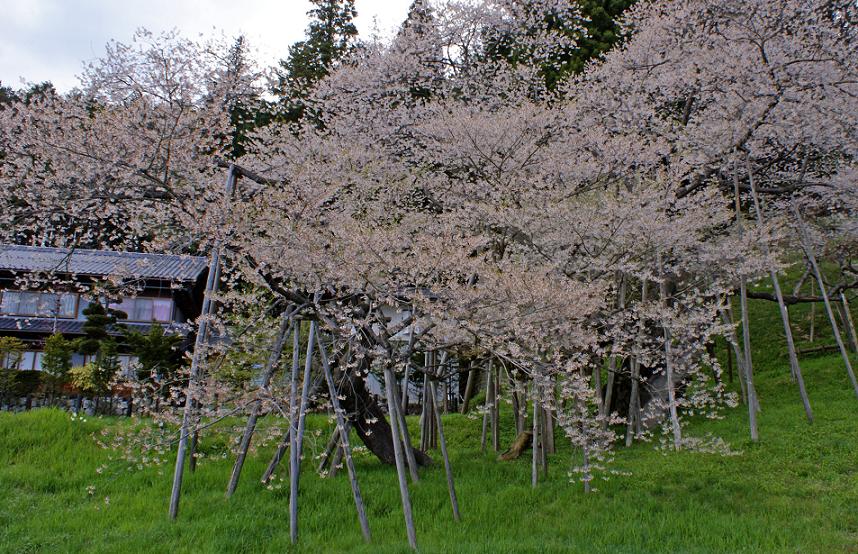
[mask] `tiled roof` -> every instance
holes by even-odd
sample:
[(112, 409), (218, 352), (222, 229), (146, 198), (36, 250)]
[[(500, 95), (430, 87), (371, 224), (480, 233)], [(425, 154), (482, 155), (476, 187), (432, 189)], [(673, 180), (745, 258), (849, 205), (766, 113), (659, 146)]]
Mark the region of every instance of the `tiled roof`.
[(7, 245), (0, 245), (0, 270), (25, 272), (44, 271), (75, 275), (98, 276), (126, 276), (130, 278), (141, 278), (183, 281), (194, 281), (206, 270), (208, 263), (206, 258), (201, 257), (112, 251)]
[[(56, 331), (64, 334), (75, 335), (82, 335), (85, 321), (77, 320), (57, 319), (55, 323), (54, 318), (0, 316), (0, 332), (52, 333)], [(125, 327), (146, 333), (151, 328), (152, 324), (140, 323), (122, 323)], [(173, 324), (163, 326), (171, 332), (186, 335), (188, 331), (188, 326), (181, 324)], [(109, 331), (113, 336), (121, 334), (117, 326)]]

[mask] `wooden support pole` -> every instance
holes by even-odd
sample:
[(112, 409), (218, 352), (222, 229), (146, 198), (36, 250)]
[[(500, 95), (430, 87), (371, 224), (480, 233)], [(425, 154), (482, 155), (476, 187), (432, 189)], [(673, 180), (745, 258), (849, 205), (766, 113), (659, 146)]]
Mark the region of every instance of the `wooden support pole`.
[(298, 492), (303, 438), (311, 379), (312, 360), (315, 337), (316, 321), (310, 322), (306, 354), (301, 398), (297, 416), (297, 427), (292, 426), (294, 431), (292, 434), (293, 440), (290, 453), (290, 537), (293, 544), (297, 543), (298, 533)]
[[(399, 438), (403, 445), (406, 460), (412, 482), (415, 483), (419, 481), (418, 467), (414, 453), (405, 417), (398, 404), (394, 402), (394, 406), (389, 406), (389, 416), (397, 419), (399, 431)], [(396, 396), (396, 390), (393, 395)]]
[[(808, 422), (813, 422), (813, 415), (797, 355), (788, 314), (777, 274), (773, 268), (769, 267), (770, 276), (778, 303), (781, 318), (785, 334), (792, 376), (796, 380)], [(763, 221), (761, 208), (756, 189), (749, 157), (745, 156), (746, 168), (748, 173), (750, 190), (755, 209), (758, 227), (762, 230), (764, 224)], [(764, 241), (763, 250), (765, 255), (769, 256), (769, 246)]]
[(267, 484), (287, 450), (290, 449), (290, 454), (289, 471), (291, 476), (293, 468), (293, 462), (291, 454), (294, 449), (297, 432), (297, 377), (300, 366), (300, 337), (301, 321), (297, 321), (293, 326), (292, 362), (290, 373), (289, 412), (289, 430), (285, 433), (272, 458), (261, 480), (262, 484)]
[(802, 240), (804, 250), (811, 264), (825, 306), (835, 339), (842, 356), (849, 377), (853, 387), (854, 392), (858, 397), (858, 384), (849, 357), (833, 312), (824, 282), (815, 256), (813, 247), (807, 232), (805, 224), (793, 198), (792, 205), (792, 209), (798, 223)]
[[(455, 521), (460, 521), (460, 516), (458, 502), (455, 489), (452, 470), (446, 445), (446, 441), (443, 432), (443, 427), (441, 417), (436, 407), (434, 411), (434, 415), (438, 429), (441, 451), (444, 462), (446, 476), (453, 514)], [(430, 380), (430, 386), (433, 396), (435, 396), (435, 382)]]
[(402, 398), (400, 411), (403, 415), (408, 413), (408, 396), (409, 380), (411, 365), (411, 359), (416, 338), (414, 325), (413, 322), (410, 328), (409, 340), (407, 348), (407, 351), (409, 355), (405, 365), (402, 385), (401, 398)]
[(719, 310), (723, 322), (728, 328), (728, 332), (727, 341), (732, 349), (736, 360), (736, 364), (738, 369), (741, 394), (743, 402), (747, 403), (747, 383), (746, 373), (744, 367), (744, 357), (740, 349), (738, 339), (735, 330), (732, 310), (729, 305)]
[(484, 405), (484, 410), (482, 426), (481, 441), (481, 451), (484, 453), (486, 449), (487, 441), (487, 433), (490, 416), (491, 391), (493, 390), (492, 380), (493, 372), (492, 358), (489, 358), (488, 365), (486, 372), (486, 391)]
[[(676, 399), (675, 386), (674, 382), (671, 335), (667, 322), (662, 323), (663, 330), (665, 359), (665, 367), (668, 395), (669, 409), (674, 441), (674, 450), (681, 450), (681, 428), (678, 417)], [(662, 255), (658, 252), (657, 259), (658, 268), (660, 279), (660, 299), (664, 309), (668, 309), (668, 300), (667, 285), (663, 265)]]
[[(601, 413), (610, 416), (613, 399), (613, 392), (617, 369), (617, 362), (616, 355), (612, 352), (609, 357), (608, 372), (606, 390), (604, 398), (604, 408)], [(626, 276), (620, 272), (619, 277), (619, 283), (617, 300), (617, 304), (620, 310), (625, 309), (626, 299)], [(604, 429), (607, 429), (608, 417), (602, 423)]]
[[(745, 277), (740, 277), (739, 283), (740, 287), (740, 301), (743, 336), (744, 364), (747, 388), (749, 412), (749, 423), (751, 440), (755, 442), (759, 440), (756, 415), (759, 408), (753, 380), (753, 368), (751, 352), (748, 310), (747, 303), (747, 283)], [(741, 237), (743, 233), (743, 226), (741, 212), (738, 171), (734, 164), (734, 203), (737, 233)]]
[(500, 450), (499, 422), (500, 386), (500, 366), (496, 363), (494, 366), (492, 394), (491, 414), (492, 420), (492, 444), (494, 452), (499, 452)]
[[(197, 394), (202, 372), (203, 356), (208, 332), (209, 318), (213, 312), (213, 297), (218, 288), (218, 279), (216, 279), (220, 267), (221, 241), (216, 239), (212, 247), (204, 296), (191, 366), (188, 386), (186, 392), (184, 411), (181, 426), (170, 501), (169, 512), (170, 518), (175, 520), (178, 514), (186, 453), (192, 418), (193, 402)], [(231, 196), (235, 186), (235, 166), (230, 163), (227, 175), (225, 190), (227, 197)]]
[[(409, 544), (413, 550), (417, 550), (416, 534), (414, 525), (410, 498), (405, 475), (404, 458), (402, 451), (402, 446), (399, 436), (398, 422), (396, 417), (390, 417), (391, 432), (394, 450), (394, 454), (406, 528)], [(397, 400), (393, 394), (395, 377), (391, 368), (385, 367), (384, 371), (385, 379), (385, 390), (387, 398), (388, 406), (394, 405)]]
[[(340, 434), (340, 442), (342, 447), (355, 504), (364, 538), (368, 543), (371, 539), (371, 535), (365, 508), (357, 479), (352, 457), (348, 433), (348, 428), (344, 414), (339, 401), (338, 394), (333, 378), (326, 351), (319, 334), (318, 328), (314, 326), (312, 330), (315, 334), (324, 374), (328, 386), (331, 403), (334, 411), (338, 430)], [(394, 399), (394, 407), (397, 404)]]
[[(227, 488), (226, 494), (227, 498), (231, 497), (236, 490), (244, 462), (246, 458), (257, 421), (261, 405), (261, 401), (257, 399), (253, 403), (239, 447), (238, 453)], [(291, 329), (291, 314), (288, 309), (283, 315), (272, 349), (262, 373), (260, 388), (264, 390), (268, 387), (279, 362), (285, 340)]]
[(532, 463), (532, 468), (531, 483), (533, 488), (536, 488), (538, 481), (538, 470), (540, 457), (539, 450), (541, 442), (540, 435), (540, 424), (538, 394), (538, 388), (535, 375), (532, 386), (533, 398), (533, 412)]
[(468, 364), (470, 364), (463, 401), (460, 409), (460, 413), (464, 414), (468, 411), (471, 398), (474, 393), (476, 379), (478, 372), (474, 366), (473, 360)]
[(850, 342), (851, 348), (854, 353), (858, 353), (858, 334), (856, 334), (856, 329), (852, 317), (847, 299), (843, 291), (840, 292), (841, 305), (844, 323)]

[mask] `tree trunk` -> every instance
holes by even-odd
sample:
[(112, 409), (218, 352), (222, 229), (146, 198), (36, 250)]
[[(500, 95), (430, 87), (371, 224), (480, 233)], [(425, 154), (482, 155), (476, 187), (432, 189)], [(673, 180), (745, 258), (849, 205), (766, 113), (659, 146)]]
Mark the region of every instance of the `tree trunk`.
[[(339, 388), (345, 397), (342, 401), (342, 407), (346, 412), (357, 435), (368, 449), (382, 462), (389, 465), (395, 465), (393, 446), (392, 431), (383, 411), (376, 400), (367, 390), (363, 378), (355, 377), (352, 371), (344, 372), (343, 378), (348, 382)], [(420, 450), (412, 448), (416, 462), (420, 466), (431, 465), (432, 459)]]

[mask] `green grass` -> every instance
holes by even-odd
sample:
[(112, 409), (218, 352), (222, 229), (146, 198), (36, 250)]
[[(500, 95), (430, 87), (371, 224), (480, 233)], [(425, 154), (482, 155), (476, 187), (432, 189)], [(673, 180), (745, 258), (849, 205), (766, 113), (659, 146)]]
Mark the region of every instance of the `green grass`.
[[(752, 321), (758, 389), (762, 410), (759, 420), (760, 443), (749, 442), (745, 407), (728, 410), (725, 420), (692, 422), (685, 433), (697, 436), (712, 432), (726, 439), (741, 455), (728, 457), (690, 452), (663, 454), (648, 444), (618, 449), (614, 468), (632, 473), (596, 483), (599, 492), (588, 495), (565, 477), (573, 455), (567, 447), (552, 458), (549, 476), (535, 490), (531, 488), (529, 458), (505, 463), (479, 451), (479, 421), (454, 414), (445, 418), (463, 521), (453, 523), (441, 463), (422, 471), (420, 483), (411, 486), (418, 541), (422, 552), (858, 552), (858, 405), (838, 354), (801, 359), (816, 420), (808, 425), (782, 349), (782, 328), (773, 304), (756, 301)], [(345, 472), (333, 479), (320, 479), (305, 463), (300, 492), (300, 545), (293, 549), (289, 542), (288, 487), (266, 491), (258, 482), (273, 447), (264, 447), (248, 461), (238, 492), (229, 502), (223, 497), (232, 459), (206, 458), (186, 480), (179, 521), (171, 522), (166, 515), (172, 467), (128, 471), (112, 452), (98, 447), (93, 436), (102, 429), (129, 424), (127, 420), (91, 418), (80, 423), (57, 411), (39, 410), (22, 414), (0, 413), (0, 552), (408, 552), (395, 473), (366, 454), (357, 457), (357, 469), (373, 534), (373, 543), (363, 544)], [(202, 437), (209, 452), (223, 451), (223, 435)], [(512, 440), (509, 416), (505, 413), (503, 443)], [(802, 306), (792, 312), (799, 328), (805, 311)], [(820, 323), (818, 343), (832, 340)], [(310, 421), (314, 429), (328, 424), (321, 416)], [(318, 449), (326, 434), (310, 446)]]

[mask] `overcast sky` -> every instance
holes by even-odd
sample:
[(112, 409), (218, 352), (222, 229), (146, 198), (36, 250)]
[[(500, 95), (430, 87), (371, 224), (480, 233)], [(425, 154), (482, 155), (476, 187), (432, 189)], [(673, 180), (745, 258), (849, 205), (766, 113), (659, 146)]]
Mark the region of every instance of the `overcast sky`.
[[(285, 56), (289, 45), (302, 38), (308, 21), (306, 14), (311, 4), (306, 0), (0, 0), (0, 83), (15, 88), (23, 87), (22, 78), (27, 82), (52, 81), (59, 91), (66, 91), (77, 85), (76, 75), (80, 73), (82, 62), (103, 56), (105, 43), (111, 38), (128, 43), (137, 27), (145, 27), (154, 32), (177, 29), (188, 37), (225, 33), (228, 37), (244, 33), (259, 52), (261, 62), (268, 65)], [(356, 22), (361, 36), (368, 36), (376, 24), (381, 33), (391, 32), (404, 18), (411, 0), (356, 0), (358, 15)]]

